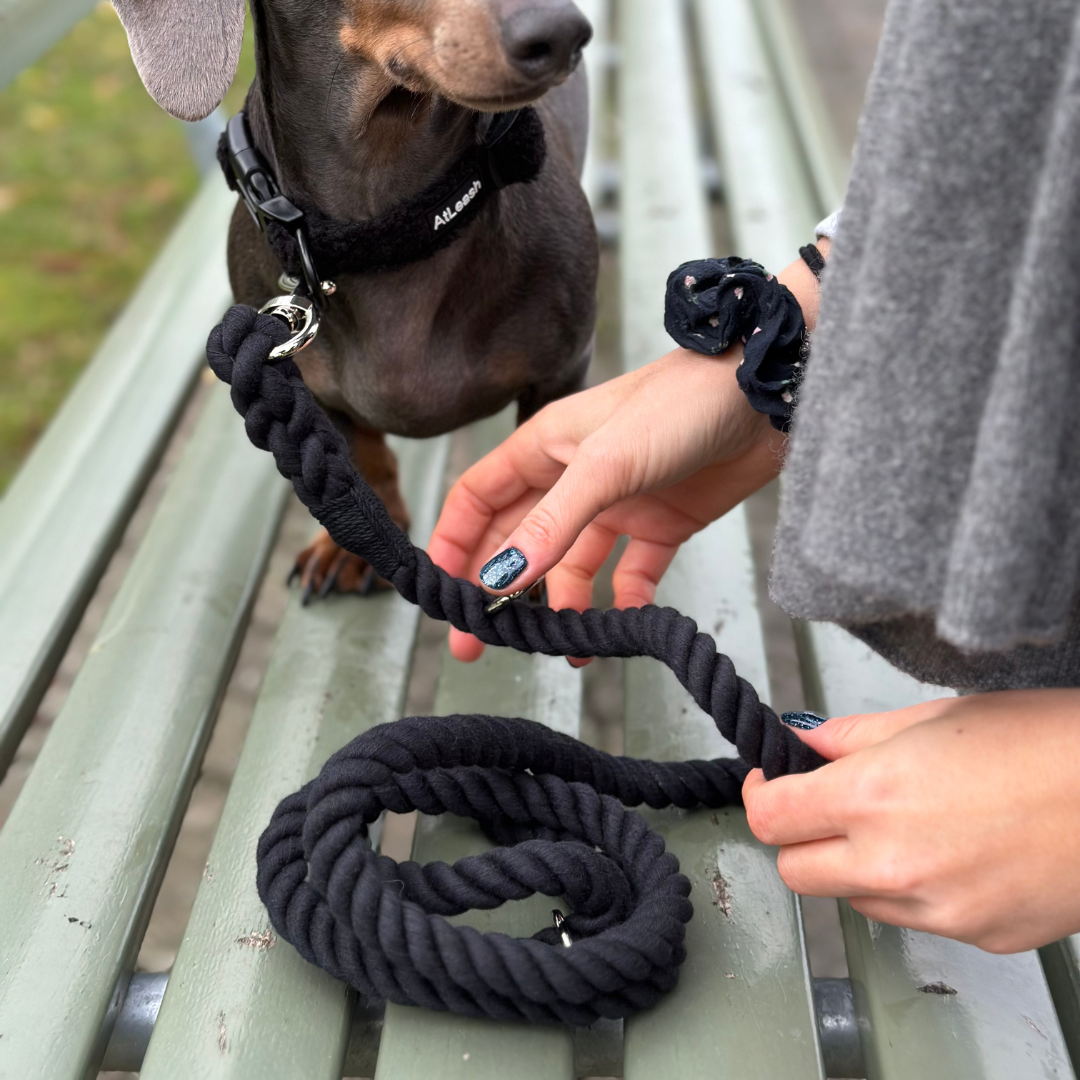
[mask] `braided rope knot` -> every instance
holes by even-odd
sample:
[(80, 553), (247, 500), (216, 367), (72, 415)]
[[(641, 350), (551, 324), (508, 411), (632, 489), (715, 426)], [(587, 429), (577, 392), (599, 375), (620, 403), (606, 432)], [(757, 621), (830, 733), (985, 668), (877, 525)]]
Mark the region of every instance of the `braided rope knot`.
[[(684, 956), (685, 925), (692, 915), (689, 884), (659, 835), (625, 805), (724, 806), (736, 801), (747, 768), (739, 762), (657, 763), (612, 757), (527, 720), (460, 716), (407, 719), (366, 732), (330, 759), (316, 780), (281, 804), (258, 844), (258, 888), (275, 926), (306, 958), (371, 997), (490, 1019), (588, 1025), (601, 1017), (622, 1018), (651, 1005), (675, 985)], [(502, 847), (454, 863), (397, 863), (372, 851), (367, 829), (384, 812), (452, 813), (475, 819)], [(567, 950), (551, 928), (525, 940), (449, 925), (445, 918), (538, 894), (564, 898), (571, 910), (565, 926), (575, 940)]]
[[(527, 653), (577, 657), (652, 657), (666, 664), (740, 754), (738, 760), (661, 763), (611, 757), (528, 721), (486, 717), (414, 718), (372, 730), (333, 757), (316, 780), (282, 802), (258, 845), (258, 888), (276, 930), (306, 958), (371, 997), (496, 1019), (585, 1024), (647, 1008), (675, 985), (690, 908), (689, 884), (657, 834), (625, 806), (719, 807), (738, 803), (747, 770), (761, 767), (770, 778), (817, 768), (825, 762), (786, 728), (693, 620), (671, 609), (559, 611), (515, 601), (492, 614), (489, 593), (449, 575), (409, 542), (352, 464), (345, 441), (313, 398), (292, 360), (270, 361), (269, 354), (289, 334), (282, 321), (237, 305), (210, 335), (207, 352), (211, 368), (227, 384), (253, 444), (272, 453), (279, 469), (339, 546), (365, 559), (412, 604), (487, 643)], [(383, 811), (410, 812), (472, 816), (502, 848), (455, 864), (398, 864), (373, 852), (367, 830)], [(444, 918), (472, 909), (489, 909), (537, 893), (565, 898), (573, 910), (568, 925), (581, 941), (561, 950), (551, 930), (526, 941), (449, 925)]]

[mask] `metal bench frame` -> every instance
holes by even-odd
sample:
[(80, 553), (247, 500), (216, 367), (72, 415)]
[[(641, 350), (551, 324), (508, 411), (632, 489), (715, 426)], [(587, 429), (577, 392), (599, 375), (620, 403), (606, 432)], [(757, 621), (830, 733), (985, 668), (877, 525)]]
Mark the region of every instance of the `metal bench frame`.
[[(694, 885), (689, 955), (678, 990), (650, 1013), (588, 1032), (500, 1026), (391, 1006), (373, 1013), (358, 1009), (351, 993), (274, 941), (254, 888), (254, 841), (279, 799), (309, 778), (331, 752), (365, 728), (401, 715), (419, 614), (394, 595), (287, 608), (178, 959), (171, 974), (132, 974), (132, 967), (289, 495), (268, 457), (251, 450), (221, 388), (212, 393), (114, 604), (0, 837), (0, 1079), (80, 1080), (100, 1068), (140, 1070), (143, 1077), (465, 1078), (716, 1077), (1010, 1080), (1036, 1076), (1073, 1077), (1080, 1058), (1080, 938), (1023, 957), (995, 958), (956, 943), (873, 924), (840, 905), (851, 981), (811, 978), (798, 899), (777, 878), (774, 853), (753, 841), (741, 812), (650, 813)], [(785, 0), (613, 0), (614, 36), (605, 0), (578, 1), (600, 31), (588, 59), (594, 86), (594, 145), (584, 180), (595, 207), (618, 186), (624, 367), (634, 369), (667, 351), (661, 300), (670, 267), (716, 250), (700, 147), (704, 133), (714, 145), (734, 248), (776, 268), (785, 264), (843, 192), (843, 169)], [(229, 301), (223, 243), (234, 196), (212, 175), (0, 505), (0, 774), (10, 762), (192, 389), (207, 328)], [(660, 601), (694, 615), (757, 686), (769, 685), (746, 514), (741, 507), (686, 545), (663, 583)], [(477, 670), (444, 661), (435, 708), (527, 715), (576, 736), (581, 724), (581, 676), (562, 661), (489, 652)], [(900, 676), (839, 630), (797, 627), (808, 705), (832, 714), (890, 708), (941, 693)], [(626, 664), (625, 752), (670, 759), (733, 753), (668, 673), (643, 660)], [(0, 0), (0, 87), (87, 12), (87, 0)], [(405, 489), (421, 542), (435, 524), (448, 442), (399, 444)], [(413, 848), (416, 859), (456, 859), (485, 843), (469, 822), (421, 818)], [(549, 917), (544, 902), (468, 917), (473, 925), (530, 934)], [(606, 94), (617, 76), (621, 163), (601, 160)], [(505, 416), (472, 430), (477, 456), (510, 430)], [(704, 586), (692, 567), (723, 567)], [(703, 74), (704, 104), (695, 95), (695, 70)], [(944, 982), (955, 995), (922, 992)]]

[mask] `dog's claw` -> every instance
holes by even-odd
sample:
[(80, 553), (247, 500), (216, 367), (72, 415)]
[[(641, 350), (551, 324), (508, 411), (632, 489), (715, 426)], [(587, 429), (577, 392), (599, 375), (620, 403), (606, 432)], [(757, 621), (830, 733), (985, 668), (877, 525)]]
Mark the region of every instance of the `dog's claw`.
[(302, 568), (298, 560), (294, 565), (287, 578), (286, 583), (287, 588), (292, 586), (295, 582), (301, 578), (302, 574)]
[(345, 554), (343, 551), (334, 562), (326, 576), (322, 586), (318, 592), (318, 599), (323, 600), (336, 590), (338, 584), (342, 569), (345, 564)]
[(335, 593), (371, 596), (387, 586), (365, 561), (338, 547), (325, 531), (318, 535), (309, 547), (299, 555), (289, 580), (290, 584), (299, 578), (302, 590), (301, 603), (306, 607)]

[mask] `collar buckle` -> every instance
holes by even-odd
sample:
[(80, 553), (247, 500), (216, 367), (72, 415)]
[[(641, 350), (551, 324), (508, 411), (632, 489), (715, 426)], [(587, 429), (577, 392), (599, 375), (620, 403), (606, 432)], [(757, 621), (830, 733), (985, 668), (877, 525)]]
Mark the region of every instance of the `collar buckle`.
[(294, 236), (299, 254), (304, 286), (310, 299), (317, 304), (324, 293), (328, 294), (315, 267), (304, 225), (304, 212), (282, 193), (276, 182), (272, 168), (254, 144), (247, 123), (245, 114), (242, 110), (229, 120), (226, 129), (226, 143), (229, 162), (237, 189), (260, 232), (266, 233), (268, 223), (272, 221), (287, 229)]

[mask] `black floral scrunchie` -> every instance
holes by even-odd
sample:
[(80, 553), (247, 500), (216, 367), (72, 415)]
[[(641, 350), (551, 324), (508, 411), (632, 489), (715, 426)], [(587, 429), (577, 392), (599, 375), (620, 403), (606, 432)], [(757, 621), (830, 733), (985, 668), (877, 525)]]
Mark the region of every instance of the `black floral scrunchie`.
[(706, 355), (718, 356), (740, 340), (744, 345), (744, 358), (737, 372), (738, 383), (753, 409), (769, 416), (775, 429), (788, 432), (797, 402), (798, 389), (804, 373), (808, 335), (800, 306), (791, 292), (756, 262), (731, 257), (686, 263), (673, 272), (668, 281), (665, 320), (666, 330), (679, 345)]

